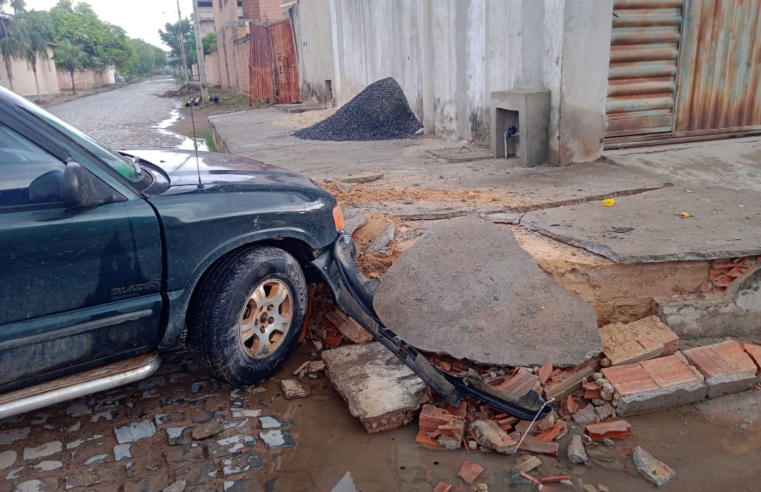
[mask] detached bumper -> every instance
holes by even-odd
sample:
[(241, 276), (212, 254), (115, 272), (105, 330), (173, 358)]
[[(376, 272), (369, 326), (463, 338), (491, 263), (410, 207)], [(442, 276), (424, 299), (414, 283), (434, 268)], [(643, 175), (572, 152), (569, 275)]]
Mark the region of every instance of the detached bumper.
[(362, 326), (450, 404), (456, 407), (464, 397), (473, 397), (502, 411), (526, 420), (540, 420), (552, 411), (539, 394), (533, 391), (521, 396), (505, 392), (486, 383), (473, 371), (462, 377), (455, 377), (436, 368), (414, 347), (408, 344), (391, 330), (383, 325), (374, 311), (373, 304), (374, 290), (380, 282), (365, 279), (354, 262), (355, 247), (350, 235), (341, 234), (331, 249), (314, 260), (312, 264), (321, 274), (339, 307)]

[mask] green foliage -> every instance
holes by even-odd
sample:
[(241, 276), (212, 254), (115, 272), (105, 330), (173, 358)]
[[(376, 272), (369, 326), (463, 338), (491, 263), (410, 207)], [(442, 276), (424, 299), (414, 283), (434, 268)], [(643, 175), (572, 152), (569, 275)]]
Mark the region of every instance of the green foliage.
[(130, 67), (130, 74), (145, 76), (156, 72), (162, 68), (167, 64), (165, 52), (159, 48), (139, 39), (132, 39), (131, 43), (136, 55), (134, 63)]
[(182, 22), (170, 23), (165, 24), (164, 30), (159, 30), (159, 34), (162, 40), (170, 49), (169, 64), (172, 66), (182, 67), (182, 58), (180, 44), (180, 34), (183, 37), (187, 61), (187, 68), (190, 70), (197, 61), (197, 56), (195, 32), (192, 22), (188, 19), (183, 19)]
[(216, 34), (213, 32), (208, 33), (202, 40), (203, 45), (204, 55), (210, 55), (216, 50), (217, 38)]

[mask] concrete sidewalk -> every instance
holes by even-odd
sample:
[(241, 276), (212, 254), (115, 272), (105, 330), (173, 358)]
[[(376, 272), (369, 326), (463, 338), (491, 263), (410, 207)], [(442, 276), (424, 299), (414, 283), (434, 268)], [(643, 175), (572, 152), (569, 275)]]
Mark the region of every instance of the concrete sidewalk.
[[(318, 179), (351, 212), (375, 211), (406, 219), (438, 219), (473, 213), (506, 214), (503, 218), (623, 264), (722, 258), (761, 255), (761, 179), (761, 138), (737, 139), (694, 144), (609, 152), (602, 161), (564, 167), (521, 168), (517, 159), (499, 160), (489, 159), (458, 161), (456, 155), (484, 152), (461, 143), (432, 138), (374, 142), (318, 142), (299, 140), (278, 121), (288, 116), (274, 108), (210, 117), (218, 149), (260, 160)], [(382, 173), (384, 178), (367, 184), (338, 187), (333, 183), (372, 173)], [(614, 207), (602, 207), (605, 198), (619, 198)], [(456, 156), (452, 158), (437, 157), (433, 154)]]

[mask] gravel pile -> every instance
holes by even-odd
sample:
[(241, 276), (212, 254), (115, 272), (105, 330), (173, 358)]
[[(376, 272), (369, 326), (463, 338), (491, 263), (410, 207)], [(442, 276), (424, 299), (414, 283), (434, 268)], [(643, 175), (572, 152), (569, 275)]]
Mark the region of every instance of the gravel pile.
[(395, 80), (389, 77), (373, 83), (330, 117), (310, 127), (294, 132), (296, 137), (307, 140), (340, 141), (364, 141), (401, 139), (408, 138), (423, 127), (410, 108), (403, 90)]

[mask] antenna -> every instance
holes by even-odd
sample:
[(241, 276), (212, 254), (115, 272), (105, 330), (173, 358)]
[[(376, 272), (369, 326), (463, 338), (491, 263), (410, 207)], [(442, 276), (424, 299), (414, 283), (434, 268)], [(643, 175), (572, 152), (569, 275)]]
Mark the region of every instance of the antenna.
[[(180, 45), (180, 49), (182, 58), (186, 84), (190, 84), (190, 77), (188, 77), (187, 64), (187, 60), (184, 41), (184, 36), (182, 30), (182, 18), (180, 6), (180, 0), (177, 0), (177, 10), (179, 23), (178, 24), (178, 29)], [(193, 132), (193, 142), (197, 167), (198, 187), (203, 189), (200, 170), (200, 161), (198, 147), (198, 142), (196, 136), (196, 130), (194, 118), (194, 105), (192, 100), (190, 104), (191, 116), (191, 121)], [(202, 52), (199, 56), (203, 56)], [(200, 99), (204, 99), (202, 95)], [(191, 0), (195, 2), (198, 0)]]

